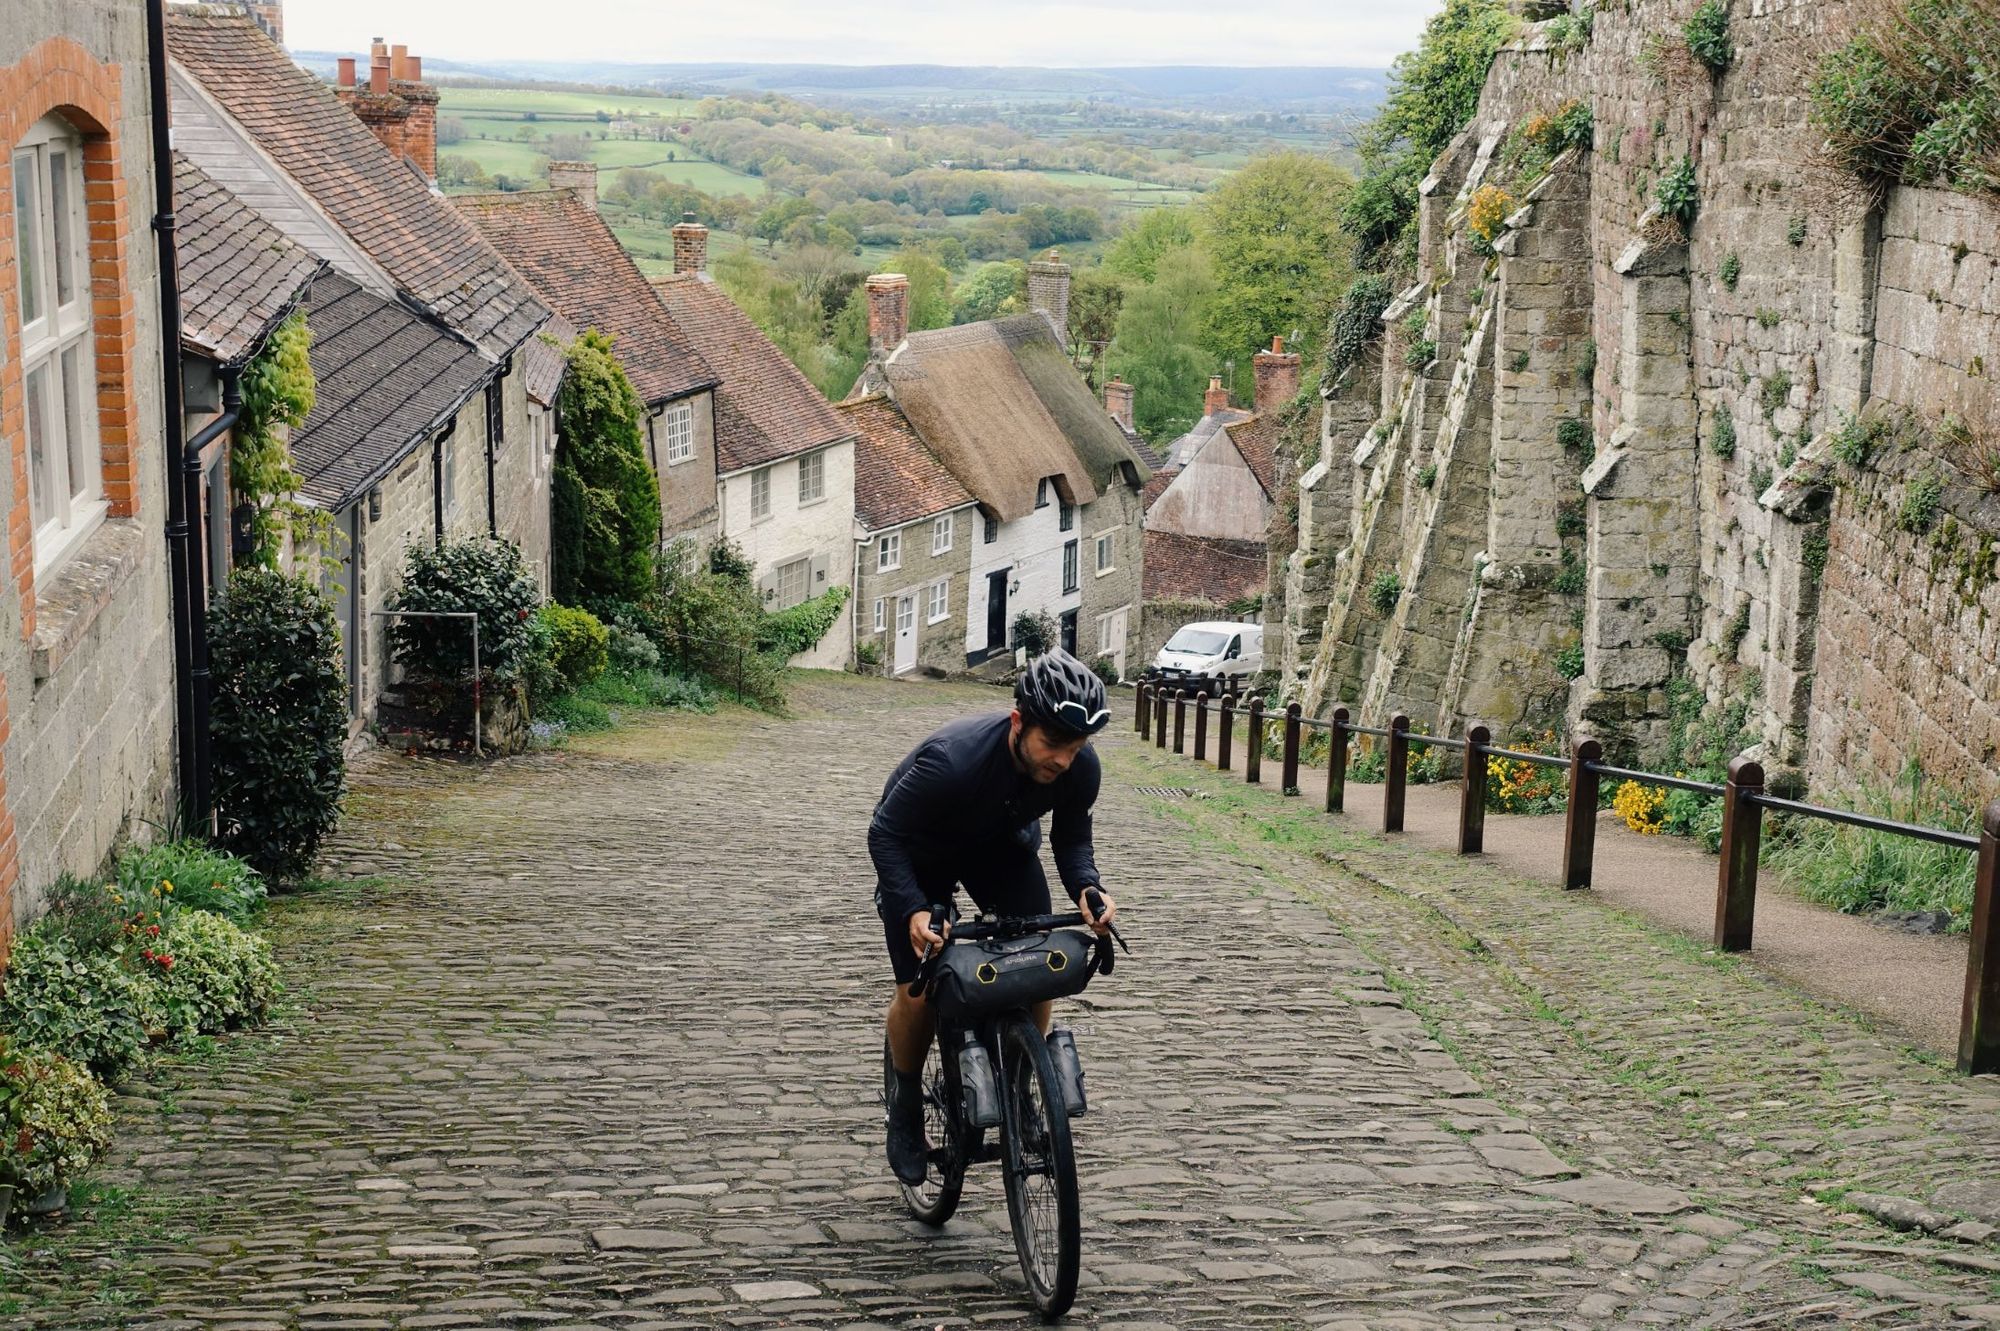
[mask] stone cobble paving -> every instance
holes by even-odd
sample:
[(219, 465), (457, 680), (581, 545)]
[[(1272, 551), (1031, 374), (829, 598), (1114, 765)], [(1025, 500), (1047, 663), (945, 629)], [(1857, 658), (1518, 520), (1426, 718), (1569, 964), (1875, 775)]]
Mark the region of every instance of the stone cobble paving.
[[(78, 1238), (61, 1267), (30, 1261), (12, 1275), (22, 1327), (299, 1328), (921, 1327), (1025, 1324), (998, 1177), (975, 1168), (961, 1215), (938, 1234), (905, 1219), (880, 1159), (879, 1024), (886, 984), (862, 830), (885, 771), (931, 725), (1001, 699), (989, 690), (808, 677), (794, 718), (650, 716), (576, 747), (477, 769), (378, 755), (355, 772), (355, 810), (328, 858), (335, 873), (377, 875), (375, 885), (281, 909), (277, 926), (300, 1008), (281, 1029), (129, 1089), (110, 1179), (141, 1196), (190, 1199), (180, 1228)], [(1077, 1139), (1084, 1189), (1085, 1275), (1072, 1323), (1092, 1327), (1976, 1326), (2000, 1318), (1992, 1271), (1944, 1262), (1993, 1256), (1979, 1243), (1906, 1238), (1809, 1195), (1830, 1186), (1976, 1185), (1993, 1178), (1991, 1091), (1950, 1078), (1754, 974), (1681, 954), (1644, 927), (1593, 907), (1523, 915), (1537, 889), (1298, 822), (1273, 794), (1240, 791), (1111, 733), (1099, 820), (1100, 863), (1126, 908), (1135, 955), (1069, 1007), (1092, 1093)], [(1140, 785), (1204, 788), (1205, 800), (1159, 800)]]

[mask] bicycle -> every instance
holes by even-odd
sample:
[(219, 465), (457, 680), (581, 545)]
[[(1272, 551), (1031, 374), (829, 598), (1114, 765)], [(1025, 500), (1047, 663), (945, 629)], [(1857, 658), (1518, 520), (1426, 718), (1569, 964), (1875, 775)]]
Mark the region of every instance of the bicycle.
[[(1092, 976), (1112, 971), (1112, 941), (1129, 951), (1115, 927), (1107, 937), (1080, 933), (1081, 913), (1013, 918), (984, 917), (948, 931), (943, 947), (932, 948), (910, 989), (914, 997), (930, 991), (938, 1027), (920, 1075), (925, 1085), (926, 1177), (920, 1185), (899, 1184), (908, 1213), (923, 1223), (940, 1227), (956, 1212), (969, 1164), (1000, 1162), (1016, 1251), (1036, 1310), (1045, 1322), (1058, 1320), (1073, 1303), (1079, 1270), (1081, 1237), (1077, 1184), (1069, 1119), (1085, 1111), (1080, 1063), (1066, 1029), (1044, 1038), (1031, 1013), (1032, 1004), (1080, 992)], [(953, 912), (934, 904), (930, 924), (938, 932)], [(885, 1045), (885, 1095), (894, 1074)], [(997, 1143), (987, 1143), (987, 1130), (997, 1131)]]

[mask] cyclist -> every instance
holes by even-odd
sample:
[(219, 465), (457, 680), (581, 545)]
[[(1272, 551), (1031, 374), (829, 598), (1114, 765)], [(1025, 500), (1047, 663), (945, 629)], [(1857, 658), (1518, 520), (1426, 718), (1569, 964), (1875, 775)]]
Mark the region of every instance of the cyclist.
[[(1052, 905), (1040, 857), (1042, 815), (1053, 813), (1050, 842), (1062, 884), (1092, 928), (1102, 936), (1116, 916), (1116, 903), (1101, 889), (1091, 841), (1091, 810), (1100, 788), (1100, 763), (1087, 742), (1109, 719), (1104, 686), (1096, 675), (1066, 652), (1055, 650), (1033, 660), (1017, 679), (1013, 710), (952, 721), (924, 740), (893, 770), (871, 820), (867, 841), (879, 877), (875, 897), (897, 986), (887, 1017), (887, 1039), (895, 1075), (887, 1113), (887, 1155), (897, 1178), (912, 1185), (922, 1183), (926, 1168), (921, 1070), (935, 1027), (927, 1002), (908, 993), (925, 953), (943, 940), (930, 926), (929, 904), (948, 902), (960, 882), (983, 912), (1007, 916), (1048, 914)], [(1042, 1004), (1035, 1015), (1046, 1033), (1050, 1006)]]

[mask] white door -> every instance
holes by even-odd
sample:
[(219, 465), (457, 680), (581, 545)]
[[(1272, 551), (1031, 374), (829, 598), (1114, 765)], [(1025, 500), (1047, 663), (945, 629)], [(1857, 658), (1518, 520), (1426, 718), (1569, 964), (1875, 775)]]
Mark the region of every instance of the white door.
[(915, 595), (904, 595), (897, 598), (894, 672), (902, 675), (915, 667), (917, 653), (917, 641), (915, 603)]
[(1103, 616), (1100, 626), (1101, 653), (1110, 656), (1121, 679), (1126, 676), (1126, 658), (1128, 623), (1128, 608), (1121, 608)]

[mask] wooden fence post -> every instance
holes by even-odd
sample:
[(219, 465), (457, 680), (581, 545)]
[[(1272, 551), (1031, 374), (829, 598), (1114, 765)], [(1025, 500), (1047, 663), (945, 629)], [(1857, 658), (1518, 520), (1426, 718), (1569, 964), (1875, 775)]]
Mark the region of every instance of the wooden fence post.
[(1167, 741), (1167, 693), (1165, 688), (1162, 686), (1155, 689), (1154, 739), (1157, 748), (1164, 749)]
[(1399, 714), (1391, 719), (1387, 748), (1384, 812), (1384, 829), (1387, 833), (1404, 831), (1410, 720), (1406, 715)]
[(1285, 796), (1296, 796), (1300, 794), (1298, 781), (1301, 735), (1301, 704), (1295, 701), (1286, 706), (1283, 739), (1283, 756), (1281, 794)]
[(1996, 892), (1996, 880), (2000, 880), (2000, 800), (1987, 805), (1983, 821), (1969, 939), (1969, 952), (1958, 1057), (1958, 1070), (1967, 1076), (2000, 1072), (2000, 917), (2000, 892)]
[(1174, 709), (1174, 726), (1173, 751), (1177, 754), (1185, 754), (1187, 692), (1185, 688), (1175, 690)]
[(1739, 757), (1730, 763), (1722, 799), (1724, 803), (1714, 935), (1715, 946), (1724, 953), (1750, 950), (1753, 931), (1762, 813), (1750, 798), (1763, 792), (1764, 774), (1760, 764)]
[(1134, 731), (1142, 736), (1146, 735), (1148, 714), (1147, 710), (1148, 696), (1148, 685), (1142, 681), (1135, 688), (1136, 702), (1135, 715), (1133, 725)]
[(1235, 694), (1226, 692), (1222, 695), (1218, 727), (1216, 767), (1218, 771), (1230, 771), (1232, 762), (1232, 743), (1236, 705)]
[(1245, 750), (1245, 778), (1247, 783), (1260, 783), (1264, 735), (1264, 705), (1261, 696), (1253, 696), (1249, 702)]
[(1344, 808), (1344, 791), (1350, 739), (1347, 728), (1350, 713), (1345, 707), (1337, 707), (1332, 714), (1329, 748), (1329, 765), (1326, 784), (1325, 811), (1331, 813), (1342, 812)]
[(1591, 885), (1601, 776), (1591, 768), (1602, 758), (1601, 744), (1593, 739), (1584, 739), (1574, 744), (1570, 763), (1564, 837), (1564, 886), (1566, 890), (1588, 889)]
[(1462, 783), (1459, 840), (1459, 854), (1466, 855), (1482, 853), (1488, 773), (1485, 747), (1491, 740), (1490, 730), (1483, 726), (1473, 726), (1466, 732)]
[(1197, 693), (1195, 701), (1195, 718), (1193, 752), (1194, 759), (1198, 761), (1205, 760), (1209, 710), (1208, 708), (1209, 696), (1205, 689)]

